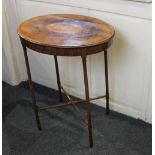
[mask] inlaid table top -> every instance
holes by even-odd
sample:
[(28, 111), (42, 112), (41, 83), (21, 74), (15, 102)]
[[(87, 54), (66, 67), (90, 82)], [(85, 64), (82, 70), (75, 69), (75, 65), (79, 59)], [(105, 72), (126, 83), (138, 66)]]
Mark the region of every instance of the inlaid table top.
[(24, 22), (19, 26), (18, 31), (19, 35), (23, 38), (34, 43), (51, 46), (66, 47), (88, 46), (90, 46), (98, 44), (105, 42), (111, 38), (112, 38), (114, 34), (114, 30), (112, 26), (111, 26), (105, 22), (95, 18), (80, 15), (64, 14), (49, 14), (51, 15), (40, 16), (32, 18)]
[[(92, 51), (96, 53), (102, 50), (103, 51), (102, 47), (96, 47), (96, 46), (104, 44), (105, 48), (109, 47), (111, 43), (110, 43), (113, 37), (115, 32), (113, 27), (107, 23), (101, 20), (94, 18), (86, 16), (81, 15), (65, 14), (51, 14), (47, 15), (35, 17), (34, 17), (21, 23), (18, 28), (18, 33), (20, 37), (21, 38), (25, 41), (29, 43), (29, 47), (34, 50), (34, 44), (39, 46), (37, 48), (36, 46), (36, 51), (43, 53), (40, 49), (40, 47), (45, 46), (49, 47), (43, 50), (48, 54), (54, 54), (52, 53), (51, 53), (49, 48), (53, 48), (57, 49), (58, 47), (57, 54), (60, 55), (67, 55), (63, 53), (62, 49), (73, 49), (85, 47), (91, 47), (95, 46), (95, 48), (88, 49), (91, 50), (86, 54), (91, 54), (93, 53), (89, 53)], [(80, 51), (77, 51), (73, 53), (73, 51), (68, 55), (80, 55)], [(60, 50), (61, 47), (61, 52)]]

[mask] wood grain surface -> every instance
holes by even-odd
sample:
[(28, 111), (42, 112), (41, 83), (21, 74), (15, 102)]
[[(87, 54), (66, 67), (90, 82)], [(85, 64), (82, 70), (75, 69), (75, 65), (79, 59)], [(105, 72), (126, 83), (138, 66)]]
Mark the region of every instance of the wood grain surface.
[(35, 17), (25, 21), (19, 25), (18, 29), (18, 33), (21, 38), (27, 41), (35, 44), (54, 47), (65, 48), (87, 47), (91, 46), (95, 46), (99, 44), (103, 44), (106, 42), (110, 41), (113, 37), (115, 32), (114, 33), (114, 28), (110, 25), (103, 21), (98, 19), (86, 16), (81, 15), (65, 14), (49, 14), (51, 15), (47, 15)]

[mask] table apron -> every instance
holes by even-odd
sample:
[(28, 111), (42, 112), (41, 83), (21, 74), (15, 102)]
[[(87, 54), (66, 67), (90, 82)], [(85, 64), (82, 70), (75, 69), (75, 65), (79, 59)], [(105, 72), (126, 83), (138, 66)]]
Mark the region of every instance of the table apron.
[(51, 55), (62, 56), (84, 56), (93, 54), (104, 51), (105, 50), (111, 46), (113, 40), (108, 40), (108, 41), (98, 45), (83, 47), (71, 47), (67, 48), (67, 47), (62, 48), (49, 46), (41, 45), (34, 43), (28, 41), (20, 37), (21, 42), (24, 46), (28, 47), (28, 48), (40, 53)]

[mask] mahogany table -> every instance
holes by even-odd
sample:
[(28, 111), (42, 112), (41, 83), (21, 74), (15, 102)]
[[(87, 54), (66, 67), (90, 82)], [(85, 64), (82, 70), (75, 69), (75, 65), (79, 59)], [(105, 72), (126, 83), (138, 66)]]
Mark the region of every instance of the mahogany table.
[[(114, 28), (105, 22), (98, 19), (86, 16), (81, 15), (65, 14), (49, 14), (51, 15), (38, 16), (25, 21), (19, 25), (18, 30), (18, 34), (19, 34), (24, 53), (27, 71), (29, 82), (30, 91), (37, 124), (39, 130), (41, 130), (41, 126), (39, 116), (39, 112), (46, 109), (59, 108), (65, 105), (72, 105), (78, 112), (80, 112), (76, 104), (80, 103), (83, 101), (72, 100), (62, 86), (60, 80), (58, 65), (57, 56), (79, 56), (82, 58), (84, 79), (85, 89), (85, 99), (83, 102), (87, 105), (86, 107), (87, 113), (87, 117), (86, 117), (80, 113), (82, 118), (87, 125), (88, 126), (90, 147), (94, 146), (93, 145), (92, 131), (91, 116), (91, 108), (90, 101), (106, 97), (106, 113), (109, 114), (109, 99), (108, 76), (108, 70), (107, 49), (112, 43), (113, 38), (115, 33)], [(56, 105), (50, 105), (46, 107), (38, 107), (36, 103), (36, 99), (34, 89), (32, 82), (31, 74), (29, 64), (27, 52), (27, 48), (31, 49), (37, 52), (54, 56), (56, 70), (58, 90), (59, 90), (59, 98), (60, 102), (62, 102), (62, 90), (66, 96), (67, 96), (68, 100), (67, 104), (64, 103), (60, 103)], [(87, 68), (86, 59), (88, 55), (93, 54), (104, 51), (105, 75), (106, 95), (92, 98), (89, 97), (89, 92), (87, 72)]]

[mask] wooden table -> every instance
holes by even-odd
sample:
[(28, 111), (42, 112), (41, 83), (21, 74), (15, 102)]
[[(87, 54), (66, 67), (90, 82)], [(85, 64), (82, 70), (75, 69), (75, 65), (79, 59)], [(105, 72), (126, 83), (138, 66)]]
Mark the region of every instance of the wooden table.
[[(82, 58), (84, 79), (85, 89), (85, 101), (83, 101), (87, 106), (87, 117), (86, 117), (80, 113), (82, 120), (87, 124), (89, 133), (89, 137), (90, 147), (94, 146), (93, 145), (92, 131), (91, 116), (91, 108), (90, 101), (95, 99), (106, 98), (106, 113), (109, 114), (109, 100), (108, 77), (108, 70), (107, 49), (112, 43), (113, 38), (115, 33), (113, 27), (105, 22), (98, 19), (86, 16), (69, 14), (49, 14), (51, 15), (38, 16), (25, 21), (19, 25), (18, 30), (18, 34), (19, 34), (24, 53), (29, 83), (33, 106), (36, 118), (38, 129), (41, 130), (41, 126), (40, 122), (39, 115), (38, 116), (39, 111), (51, 108), (59, 108), (65, 105), (72, 105), (79, 113), (80, 111), (76, 105), (77, 104), (82, 102), (73, 100), (72, 100), (62, 86), (60, 80), (57, 56), (79, 56)], [(36, 99), (32, 81), (27, 52), (27, 47), (37, 52), (45, 54), (53, 55), (54, 57), (56, 70), (58, 90), (59, 90), (59, 99), (62, 103), (62, 90), (68, 99), (68, 104), (60, 103), (56, 105), (50, 105), (46, 107), (38, 107), (36, 103)], [(87, 66), (86, 61), (87, 55), (95, 54), (96, 53), (104, 51), (105, 76), (106, 95), (93, 98), (89, 98), (89, 92), (87, 72)]]

